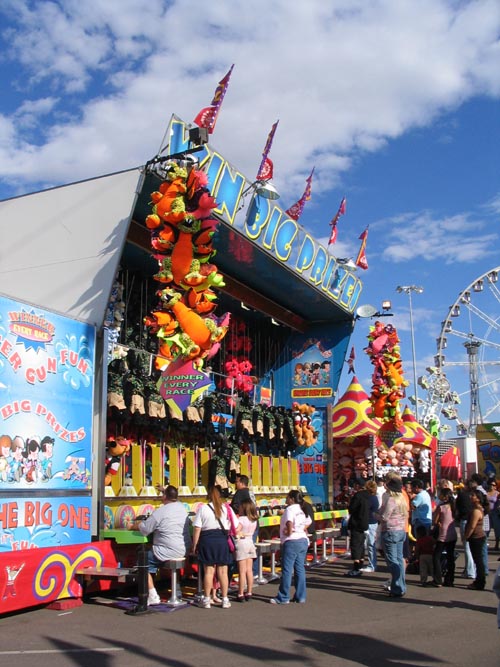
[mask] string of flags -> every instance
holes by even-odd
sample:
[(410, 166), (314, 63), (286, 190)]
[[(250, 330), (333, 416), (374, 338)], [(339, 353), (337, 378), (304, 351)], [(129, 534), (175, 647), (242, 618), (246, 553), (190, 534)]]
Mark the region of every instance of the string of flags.
[[(224, 98), (228, 88), (230, 79), (234, 67), (233, 63), (227, 73), (219, 82), (210, 105), (200, 110), (193, 122), (201, 128), (206, 128), (209, 134), (213, 133), (221, 107)], [(266, 141), (262, 155), (262, 159), (255, 180), (264, 181), (272, 179), (274, 167), (269, 155), (279, 120), (273, 124)], [(312, 180), (315, 168), (314, 167), (306, 181), (305, 189), (301, 198), (285, 212), (293, 220), (298, 221), (303, 212), (306, 202), (311, 199), (312, 187)], [(328, 246), (336, 244), (338, 233), (337, 225), (340, 217), (346, 213), (347, 199), (343, 197), (336, 213), (330, 222), (331, 229)], [(360, 236), (361, 244), (355, 262), (355, 266), (364, 270), (368, 269), (366, 250), (368, 231), (368, 226)]]

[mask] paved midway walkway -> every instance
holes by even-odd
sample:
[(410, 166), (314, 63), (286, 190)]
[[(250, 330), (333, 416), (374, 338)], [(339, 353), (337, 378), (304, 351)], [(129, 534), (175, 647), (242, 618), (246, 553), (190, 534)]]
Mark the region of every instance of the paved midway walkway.
[[(375, 666), (380, 667), (497, 667), (500, 663), (500, 634), (496, 621), (496, 597), (490, 589), (499, 555), (493, 552), (490, 556), (490, 573), (487, 590), (482, 592), (467, 590), (468, 579), (457, 578), (454, 588), (424, 588), (418, 585), (418, 576), (410, 575), (407, 597), (400, 599), (388, 598), (381, 585), (387, 578), (385, 567), (379, 572), (352, 579), (343, 576), (351, 562), (343, 558), (308, 571), (308, 599), (305, 605), (274, 606), (267, 602), (277, 591), (277, 581), (257, 587), (251, 603), (233, 603), (229, 610), (190, 607), (167, 613), (154, 612), (139, 616), (128, 615), (119, 609), (99, 604), (87, 603), (74, 609), (59, 611), (42, 608), (1, 618), (0, 664), (10, 667), (142, 667), (160, 665), (164, 667), (248, 667), (252, 666), (327, 667)], [(461, 571), (464, 559), (461, 555), (457, 562), (457, 572)]]

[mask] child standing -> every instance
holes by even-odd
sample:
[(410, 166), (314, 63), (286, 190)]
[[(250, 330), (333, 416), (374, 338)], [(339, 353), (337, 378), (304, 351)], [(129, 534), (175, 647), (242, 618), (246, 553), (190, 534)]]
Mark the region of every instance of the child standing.
[(428, 576), (433, 577), (433, 563), (434, 539), (428, 534), (425, 526), (419, 525), (416, 530), (416, 537), (415, 556), (419, 564), (420, 582), (422, 586), (426, 586)]
[(244, 499), (239, 506), (239, 514), (238, 519), (240, 524), (241, 530), (236, 541), (236, 558), (238, 569), (238, 592), (237, 599), (239, 602), (250, 601), (252, 597), (253, 581), (253, 559), (256, 558), (256, 549), (253, 540), (253, 536), (258, 526), (258, 513), (255, 505), (250, 499)]

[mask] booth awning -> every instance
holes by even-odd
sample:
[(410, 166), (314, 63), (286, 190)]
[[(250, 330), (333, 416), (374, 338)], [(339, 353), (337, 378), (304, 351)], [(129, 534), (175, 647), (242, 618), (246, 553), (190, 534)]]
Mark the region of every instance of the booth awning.
[(409, 443), (420, 446), (433, 447), (436, 443), (436, 438), (429, 433), (425, 428), (418, 423), (414, 415), (410, 409), (406, 407), (402, 416), (402, 426), (403, 434), (393, 442), (395, 443)]
[(142, 181), (141, 173), (138, 168), (6, 200), (0, 202), (0, 235), (2, 251), (1, 281), (0, 292), (6, 296), (96, 326), (102, 325), (136, 200)]
[(358, 381), (357, 377), (353, 377), (353, 379), (346, 391), (333, 408), (332, 421), (333, 439), (343, 439), (353, 437), (376, 435), (381, 425), (380, 420), (371, 418), (369, 414), (371, 410), (371, 404), (367, 395)]

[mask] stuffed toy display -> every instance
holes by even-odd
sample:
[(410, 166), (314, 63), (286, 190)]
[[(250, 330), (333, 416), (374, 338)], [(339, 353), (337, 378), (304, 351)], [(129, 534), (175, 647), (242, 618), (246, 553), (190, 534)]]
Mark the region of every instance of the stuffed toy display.
[(410, 383), (404, 378), (400, 354), (399, 338), (395, 328), (391, 325), (385, 325), (377, 320), (374, 325), (370, 327), (370, 332), (368, 336), (369, 343), (365, 351), (374, 367), (372, 378), (372, 392), (370, 398), (373, 410), (373, 416), (381, 419), (386, 422), (393, 421), (397, 426), (401, 421), (399, 403), (405, 396), (405, 388)]
[(113, 477), (117, 475), (120, 470), (123, 458), (130, 450), (131, 442), (122, 436), (118, 436), (115, 438), (109, 438), (106, 447), (105, 470), (105, 485), (107, 486), (111, 485)]
[(423, 473), (428, 473), (430, 468), (430, 456), (429, 452), (427, 448), (422, 448), (419, 453), (418, 461), (420, 470)]
[(318, 434), (314, 429), (312, 425), (312, 417), (315, 411), (314, 407), (307, 404), (302, 404), (294, 403), (292, 406), (294, 434), (296, 438), (298, 446), (307, 448), (312, 446), (317, 442)]
[(109, 408), (119, 413), (125, 412), (127, 408), (124, 397), (124, 378), (128, 370), (125, 360), (119, 359), (114, 359), (108, 366), (107, 380), (108, 388), (107, 400)]
[(240, 461), (241, 451), (236, 441), (221, 434), (218, 434), (214, 437), (213, 444), (215, 448), (215, 452), (211, 458), (209, 472), (209, 485), (218, 485), (222, 490), (222, 496), (228, 497), (230, 488), (229, 483), (234, 484), (237, 475), (240, 471)]
[(159, 367), (180, 357), (193, 360), (198, 368), (202, 367), (203, 361), (216, 353), (229, 325), (229, 313), (219, 319), (214, 316), (216, 295), (212, 288), (224, 287), (223, 278), (214, 264), (209, 262), (215, 252), (212, 239), (219, 221), (210, 216), (217, 204), (209, 192), (207, 175), (192, 162), (182, 161), (170, 161), (165, 168), (165, 179), (151, 196), (153, 211), (146, 219), (146, 224), (152, 233), (151, 243), (159, 269), (154, 277), (163, 287), (158, 293), (160, 300), (158, 308), (149, 316), (144, 319), (145, 324), (158, 339)]
[(103, 325), (108, 329), (108, 353), (111, 360), (115, 346), (119, 340), (121, 330), (125, 311), (125, 303), (123, 299), (123, 293), (124, 289), (122, 284), (116, 279), (113, 285)]

